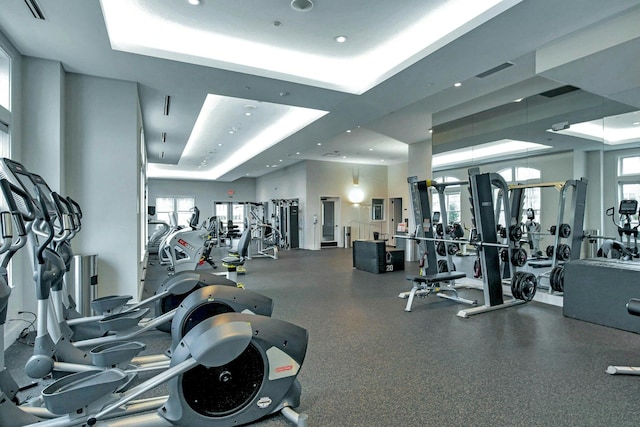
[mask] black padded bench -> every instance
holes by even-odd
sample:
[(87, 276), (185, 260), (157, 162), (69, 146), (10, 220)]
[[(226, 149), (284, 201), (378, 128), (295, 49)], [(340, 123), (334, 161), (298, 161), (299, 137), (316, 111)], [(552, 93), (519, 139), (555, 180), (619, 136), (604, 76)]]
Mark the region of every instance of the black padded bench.
[[(413, 285), (411, 291), (398, 294), (400, 298), (408, 298), (405, 311), (410, 312), (412, 306), (413, 300), (416, 295), (420, 297), (425, 297), (433, 293), (440, 297), (471, 305), (476, 305), (478, 301), (472, 301), (459, 297), (453, 281), (466, 277), (465, 273), (453, 271), (451, 272), (445, 272), (424, 276), (407, 276), (406, 280), (411, 281)], [(450, 292), (454, 295), (447, 295), (443, 292)], [(444, 285), (439, 285), (444, 282)]]

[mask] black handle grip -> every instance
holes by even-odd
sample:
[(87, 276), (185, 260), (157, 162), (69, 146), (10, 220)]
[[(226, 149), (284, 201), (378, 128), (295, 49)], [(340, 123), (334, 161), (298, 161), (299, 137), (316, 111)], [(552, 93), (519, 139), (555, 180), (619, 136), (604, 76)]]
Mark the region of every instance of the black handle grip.
[(45, 262), (43, 255), (44, 251), (49, 245), (52, 241), (54, 237), (54, 230), (48, 210), (46, 204), (45, 199), (40, 188), (36, 186), (35, 188), (37, 201), (41, 208), (42, 217), (47, 227), (47, 238), (39, 246), (36, 254), (39, 264), (43, 265)]
[(74, 200), (70, 197), (67, 197), (67, 199), (70, 203), (72, 205), (73, 209), (76, 214), (81, 219), (83, 215), (82, 212), (80, 205)]
[[(5, 177), (0, 180), (0, 187), (12, 213), (20, 213), (24, 221), (32, 221), (35, 217), (35, 209), (31, 198), (28, 193), (27, 193), (19, 187), (9, 182)], [(18, 208), (15, 201), (14, 195), (18, 195), (24, 202), (26, 212), (21, 212)]]
[(633, 298), (628, 301), (627, 306), (628, 313), (633, 315), (640, 316), (640, 299), (637, 299)]

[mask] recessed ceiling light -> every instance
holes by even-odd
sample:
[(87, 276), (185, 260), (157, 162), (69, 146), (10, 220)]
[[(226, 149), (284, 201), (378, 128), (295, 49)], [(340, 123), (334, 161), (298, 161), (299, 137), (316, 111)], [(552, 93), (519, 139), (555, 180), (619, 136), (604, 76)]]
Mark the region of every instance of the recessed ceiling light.
[(373, 148), (369, 148), (369, 151), (373, 151)]
[(347, 37), (343, 35), (339, 35), (334, 38), (335, 41), (339, 43), (343, 43), (346, 42), (347, 38)]
[(321, 146), (323, 144), (319, 142), (318, 141), (317, 146)]
[(307, 12), (311, 10), (312, 9), (314, 4), (311, 0), (292, 0), (290, 4), (291, 8), (296, 11), (301, 12)]
[(517, 99), (516, 99), (512, 102), (517, 103), (518, 103), (522, 101), (524, 98), (519, 98)]
[(266, 165), (266, 168), (269, 168), (270, 166), (271, 165)]
[(300, 155), (300, 152), (296, 152), (296, 155)]
[(253, 114), (250, 112), (245, 112), (245, 114), (244, 112), (245, 116), (250, 116)]
[(633, 125), (640, 125), (640, 122), (636, 121), (637, 122), (633, 122)]
[(279, 162), (283, 162), (283, 159), (279, 159)]
[(353, 132), (349, 129), (345, 132), (349, 133)]
[(200, 5), (201, 1), (199, 0), (188, 0), (188, 3), (195, 6), (198, 5)]
[(229, 130), (228, 132), (229, 134), (233, 134), (236, 133), (232, 130)]
[(346, 156), (341, 157), (344, 159), (345, 159), (348, 157)]
[(429, 129), (429, 133), (432, 134), (433, 133), (433, 129)]
[(383, 162), (386, 160), (382, 159), (379, 161)]
[(455, 84), (454, 82), (454, 87), (461, 87), (462, 85), (462, 83), (460, 82), (456, 82)]

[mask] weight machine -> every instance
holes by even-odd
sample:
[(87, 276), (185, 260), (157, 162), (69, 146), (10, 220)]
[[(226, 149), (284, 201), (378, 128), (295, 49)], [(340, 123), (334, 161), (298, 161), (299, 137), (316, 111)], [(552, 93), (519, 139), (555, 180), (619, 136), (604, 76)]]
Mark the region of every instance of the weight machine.
[(249, 218), (249, 224), (252, 234), (252, 240), (256, 242), (256, 254), (252, 255), (250, 247), (247, 258), (250, 259), (254, 256), (268, 257), (274, 259), (278, 259), (279, 243), (281, 239), (281, 235), (279, 230), (271, 224), (264, 222), (265, 212), (265, 207), (263, 203), (250, 203), (247, 218)]
[(272, 217), (273, 222), (280, 235), (279, 243), (279, 247), (283, 249), (294, 249), (299, 248), (299, 199), (272, 199), (273, 210)]
[[(404, 311), (410, 312), (415, 296), (424, 297), (434, 293), (439, 297), (470, 305), (474, 305), (478, 302), (462, 298), (458, 294), (457, 290), (460, 286), (455, 285), (455, 280), (466, 277), (466, 273), (456, 272), (451, 258), (452, 254), (447, 251), (446, 260), (437, 260), (436, 242), (446, 244), (459, 244), (460, 240), (451, 240), (442, 238), (438, 239), (434, 236), (434, 225), (429, 198), (429, 186), (442, 185), (443, 190), (445, 185), (455, 185), (461, 183), (453, 183), (439, 184), (432, 181), (418, 181), (417, 177), (409, 177), (408, 181), (412, 198), (416, 229), (414, 236), (399, 235), (393, 236), (398, 239), (404, 239), (408, 238), (417, 240), (420, 254), (420, 274), (416, 276), (407, 276), (407, 280), (411, 281), (413, 285), (411, 291), (400, 293), (397, 297), (408, 299)], [(441, 207), (445, 214), (440, 215), (443, 229), (448, 229), (446, 210), (444, 200), (444, 192), (439, 192), (441, 199)]]
[[(612, 217), (612, 222), (616, 225), (619, 237), (621, 241), (624, 234), (626, 240), (623, 244), (630, 253), (633, 258), (638, 258), (639, 256), (637, 241), (639, 225), (631, 226), (631, 216), (638, 214), (638, 201), (625, 199), (620, 201), (618, 212), (623, 223), (616, 222), (614, 219), (614, 208), (612, 207), (606, 210), (606, 215)], [(633, 248), (631, 245), (631, 237), (633, 237)]]
[[(472, 220), (477, 232), (477, 239), (474, 243), (477, 247), (482, 272), (484, 300), (484, 305), (459, 311), (457, 315), (464, 318), (483, 313), (522, 304), (532, 300), (535, 294), (537, 286), (537, 280), (533, 274), (520, 271), (513, 273), (512, 262), (505, 262), (505, 268), (511, 273), (509, 278), (501, 278), (499, 248), (507, 249), (509, 253), (514, 253), (521, 236), (515, 230), (520, 230), (519, 219), (522, 200), (517, 195), (510, 198), (509, 188), (504, 179), (499, 174), (491, 173), (480, 173), (479, 168), (470, 168), (469, 173), (469, 191), (471, 195), (472, 209)], [(496, 222), (500, 212), (500, 203), (504, 206), (505, 219), (509, 221), (506, 231), (509, 243), (499, 243)], [(512, 299), (505, 301), (502, 287), (503, 283), (511, 287)], [(495, 186), (499, 191), (500, 201), (494, 205), (492, 191)], [(511, 211), (515, 206), (515, 212)]]
[[(580, 259), (582, 241), (585, 236), (583, 228), (588, 180), (584, 177), (577, 180), (567, 180), (560, 188), (558, 213), (556, 225), (550, 227), (550, 234), (554, 236), (554, 244), (547, 247), (546, 254), (551, 260), (551, 270), (538, 276), (539, 283), (542, 279), (549, 279), (549, 286), (540, 286), (551, 293), (556, 292), (560, 293), (564, 291), (564, 262)], [(571, 190), (571, 203), (568, 210), (574, 214), (570, 219), (566, 216), (568, 195)]]

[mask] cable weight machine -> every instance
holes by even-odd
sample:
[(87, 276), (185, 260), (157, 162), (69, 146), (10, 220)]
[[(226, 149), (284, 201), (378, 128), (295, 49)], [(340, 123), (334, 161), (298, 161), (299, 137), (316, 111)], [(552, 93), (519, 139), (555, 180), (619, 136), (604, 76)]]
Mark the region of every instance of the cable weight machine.
[(282, 249), (295, 249), (299, 248), (299, 199), (272, 199), (273, 211), (272, 216), (273, 222), (280, 235), (279, 246)]

